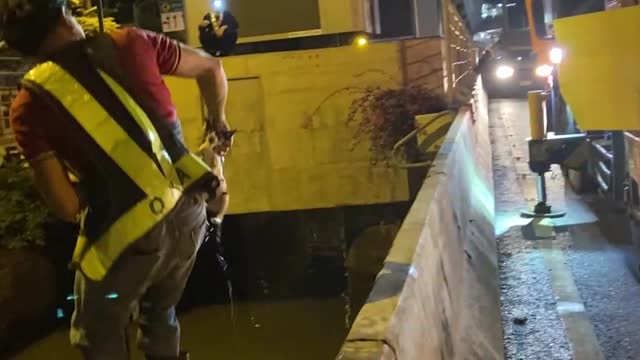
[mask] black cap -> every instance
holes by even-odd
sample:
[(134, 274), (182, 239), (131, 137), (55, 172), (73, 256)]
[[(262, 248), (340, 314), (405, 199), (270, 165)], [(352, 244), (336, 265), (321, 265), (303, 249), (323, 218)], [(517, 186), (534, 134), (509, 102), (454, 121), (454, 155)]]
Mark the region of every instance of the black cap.
[(60, 18), (62, 9), (66, 6), (66, 0), (0, 0), (0, 27), (2, 31), (2, 39), (6, 42), (8, 46), (20, 52), (25, 55), (35, 55), (41, 46), (48, 33), (55, 25)]
[[(216, 56), (223, 56), (230, 55), (235, 48), (238, 38), (238, 34), (239, 24), (235, 17), (228, 11), (225, 11), (221, 13), (212, 12), (204, 15), (202, 22), (199, 27), (199, 39), (203, 48), (208, 52)], [(226, 26), (226, 29), (221, 37), (218, 37), (215, 32), (214, 22), (218, 26)]]

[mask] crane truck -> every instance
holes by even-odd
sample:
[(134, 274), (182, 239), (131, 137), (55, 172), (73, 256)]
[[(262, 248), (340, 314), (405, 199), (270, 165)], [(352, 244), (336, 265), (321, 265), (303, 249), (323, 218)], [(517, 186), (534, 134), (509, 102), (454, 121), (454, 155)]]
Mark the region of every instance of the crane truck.
[[(547, 78), (545, 90), (529, 92), (531, 136), (529, 140), (529, 167), (538, 177), (538, 203), (528, 216), (560, 216), (547, 202), (543, 176), (555, 164), (561, 166), (568, 182), (578, 193), (594, 192), (626, 211), (636, 223), (640, 223), (640, 81), (640, 7), (637, 0), (599, 0), (577, 1), (525, 0), (532, 46), (537, 56), (537, 73)], [(637, 261), (633, 271), (639, 272)]]

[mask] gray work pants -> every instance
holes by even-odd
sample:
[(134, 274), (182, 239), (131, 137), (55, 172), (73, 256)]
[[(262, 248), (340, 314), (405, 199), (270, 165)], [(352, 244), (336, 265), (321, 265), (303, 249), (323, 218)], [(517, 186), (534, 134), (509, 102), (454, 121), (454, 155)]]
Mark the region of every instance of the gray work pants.
[(180, 329), (175, 312), (175, 307), (181, 296), (194, 264), (197, 252), (203, 240), (207, 226), (205, 207), (201, 195), (184, 195), (175, 208), (165, 219), (123, 253), (102, 281), (92, 281), (78, 271), (75, 280), (75, 311), (72, 318), (70, 336), (71, 343), (83, 352), (85, 359), (126, 360), (128, 356), (126, 330), (131, 314), (139, 310), (139, 324), (138, 345), (146, 355), (168, 357), (179, 355)]

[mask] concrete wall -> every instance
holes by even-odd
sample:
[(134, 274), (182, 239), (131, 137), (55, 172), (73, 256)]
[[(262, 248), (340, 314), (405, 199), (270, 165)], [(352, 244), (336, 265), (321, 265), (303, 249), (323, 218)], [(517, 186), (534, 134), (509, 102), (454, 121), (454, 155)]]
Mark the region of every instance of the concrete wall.
[[(345, 91), (371, 86), (397, 87), (409, 80), (427, 84), (431, 82), (436, 91), (442, 91), (441, 59), (438, 55), (441, 39), (424, 39), (408, 41), (405, 47), (403, 42), (375, 43), (363, 48), (349, 46), (314, 50), (236, 56), (223, 59), (229, 81), (230, 94), (227, 110), (228, 119), (232, 127), (239, 130), (234, 147), (228, 157), (224, 167), (231, 193), (231, 213), (244, 213), (308, 209), (352, 205), (361, 205), (407, 201), (409, 196), (405, 171), (393, 169), (383, 165), (371, 165), (367, 142), (352, 149), (356, 128), (345, 123), (350, 105), (357, 93)], [(195, 149), (201, 136), (202, 108), (195, 81), (190, 80), (167, 78), (183, 127), (188, 145)]]
[(444, 67), (442, 52), (444, 41), (426, 41), (423, 39), (411, 39), (400, 43), (403, 53), (404, 61), (405, 65), (404, 69), (405, 73), (404, 77), (407, 85), (423, 85), (439, 93), (444, 94), (443, 66)]
[(454, 122), (442, 148), (397, 236), (366, 304), (359, 314), (338, 358), (343, 360), (382, 359), (503, 359), (503, 350), (496, 248), (494, 238), (494, 197), (486, 96), (480, 93), (474, 102), (476, 117), (472, 118), (469, 111), (461, 111)]
[(201, 46), (199, 42), (199, 33), (198, 26), (202, 21), (205, 14), (213, 10), (213, 1), (191, 0), (184, 0), (185, 22), (187, 43), (192, 46), (199, 47)]

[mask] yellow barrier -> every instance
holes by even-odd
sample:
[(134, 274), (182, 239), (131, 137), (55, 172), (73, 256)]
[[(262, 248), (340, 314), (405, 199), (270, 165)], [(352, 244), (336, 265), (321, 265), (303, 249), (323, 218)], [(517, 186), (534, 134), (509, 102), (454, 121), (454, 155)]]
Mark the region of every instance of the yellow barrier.
[(640, 45), (640, 6), (624, 8), (557, 20), (555, 26), (557, 44), (564, 49), (565, 58), (559, 69), (559, 78), (562, 95), (571, 107), (579, 126), (583, 130), (640, 130)]
[(529, 106), (530, 120), (531, 138), (534, 140), (541, 140), (544, 138), (545, 134), (543, 103), (546, 97), (543, 91), (532, 91), (528, 93), (528, 102)]

